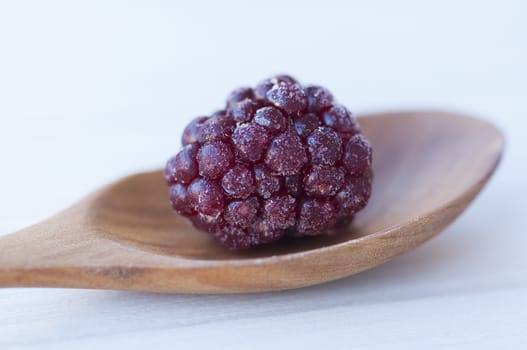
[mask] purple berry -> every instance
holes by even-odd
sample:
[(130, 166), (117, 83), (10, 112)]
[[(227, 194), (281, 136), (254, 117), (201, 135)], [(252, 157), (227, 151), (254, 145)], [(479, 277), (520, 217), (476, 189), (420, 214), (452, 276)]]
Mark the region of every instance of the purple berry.
[(281, 188), (281, 181), (279, 177), (272, 175), (269, 169), (264, 165), (256, 165), (254, 170), (256, 182), (256, 186), (257, 192), (262, 198), (266, 199), (270, 198), (273, 194), (277, 193)]
[(286, 229), (295, 225), (296, 209), (296, 199), (288, 195), (271, 198), (265, 201), (263, 213), (265, 218), (270, 224), (274, 228), (282, 229)]
[(268, 130), (273, 133), (279, 133), (284, 131), (287, 127), (287, 121), (282, 112), (278, 109), (274, 107), (264, 107), (257, 110), (254, 118), (254, 122), (264, 127)]
[(255, 186), (252, 171), (249, 167), (243, 164), (237, 164), (230, 168), (227, 172), (223, 177), (222, 181), (222, 185), (223, 189), (227, 195), (233, 198), (241, 199), (245, 199), (249, 197), (255, 190)]
[(230, 167), (233, 161), (233, 154), (229, 145), (222, 142), (210, 142), (201, 147), (197, 155), (197, 161), (199, 169), (199, 175), (205, 178), (212, 179), (220, 178)]
[(371, 195), (372, 175), (368, 173), (360, 177), (348, 177), (343, 188), (339, 191), (335, 197), (339, 207), (340, 212), (340, 216), (351, 216), (365, 207)]
[(319, 86), (312, 85), (305, 88), (304, 91), (307, 97), (308, 108), (309, 112), (318, 113), (331, 107), (333, 102), (333, 97), (331, 93), (326, 88)]
[(267, 100), (267, 92), (276, 84), (282, 83), (291, 84), (297, 84), (298, 82), (293, 78), (287, 75), (277, 75), (277, 76), (266, 79), (262, 81), (258, 84), (254, 90), (254, 94), (256, 99), (263, 100)]
[(254, 101), (250, 99), (246, 99), (239, 102), (230, 105), (230, 106), (227, 110), (227, 114), (231, 117), (237, 122), (247, 122), (251, 121), (256, 111), (259, 107), (259, 104)]
[(297, 222), (296, 231), (301, 235), (317, 235), (331, 227), (334, 226), (337, 221), (337, 210), (333, 204), (329, 201), (314, 199), (307, 199), (300, 205), (299, 216)]
[(343, 162), (347, 170), (350, 175), (361, 175), (368, 171), (371, 167), (372, 161), (372, 150), (370, 145), (368, 141), (360, 134), (352, 136), (348, 143), (347, 143), (344, 157)]
[(198, 165), (196, 161), (196, 157), (198, 152), (198, 148), (197, 144), (191, 144), (184, 147), (175, 157), (171, 166), (173, 170), (173, 177), (175, 181), (180, 183), (187, 184), (191, 182), (198, 176)]
[(309, 152), (312, 164), (319, 164), (334, 165), (342, 156), (342, 140), (338, 133), (327, 127), (320, 127), (311, 133), (307, 140)]
[(231, 92), (227, 98), (227, 106), (229, 107), (233, 105), (246, 99), (254, 99), (254, 94), (253, 90), (249, 87), (242, 87), (236, 89)]
[(224, 200), (222, 191), (216, 183), (206, 179), (197, 179), (190, 184), (187, 190), (187, 196), (190, 206), (196, 211), (206, 215), (215, 217), (222, 213), (224, 206)]
[(299, 85), (295, 84), (281, 83), (274, 85), (272, 89), (267, 92), (267, 99), (275, 106), (282, 109), (287, 113), (291, 115), (298, 115), (307, 109), (307, 100), (306, 96), (304, 92)]
[(251, 228), (250, 231), (254, 241), (254, 245), (261, 244), (269, 243), (277, 240), (285, 235), (285, 230), (280, 229), (276, 228), (264, 218), (258, 218)]
[(194, 215), (195, 212), (190, 204), (188, 200), (187, 193), (187, 188), (183, 185), (178, 183), (170, 187), (170, 199), (173, 209), (179, 213), (183, 215)]
[(210, 118), (200, 125), (198, 132), (198, 142), (203, 143), (214, 141), (227, 141), (231, 138), (233, 131), (235, 127), (235, 123), (232, 118), (224, 115), (218, 115), (218, 116)]
[(192, 120), (185, 129), (182, 136), (182, 145), (184, 146), (190, 144), (197, 143), (198, 139), (199, 130), (203, 123), (209, 119), (208, 117), (198, 117)]
[(227, 205), (225, 212), (225, 219), (229, 224), (240, 227), (245, 228), (249, 227), (256, 219), (258, 214), (259, 205), (259, 201), (256, 197), (252, 197), (245, 200), (238, 201), (234, 201)]
[(357, 122), (355, 118), (344, 106), (340, 105), (335, 105), (324, 113), (323, 118), (325, 124), (338, 132), (345, 134), (353, 134), (361, 132)]
[(212, 235), (224, 246), (231, 250), (237, 250), (244, 249), (248, 248), (252, 246), (254, 242), (252, 235), (248, 233), (248, 231), (240, 227), (235, 226), (227, 224), (222, 226), (217, 230)]
[(176, 160), (176, 156), (172, 156), (167, 162), (165, 166), (163, 174), (165, 179), (165, 182), (170, 186), (176, 183), (175, 175), (176, 169), (175, 164)]
[(265, 162), (271, 170), (281, 175), (293, 175), (299, 172), (306, 163), (307, 161), (307, 157), (305, 147), (297, 134), (293, 132), (286, 132), (273, 139), (270, 145), (265, 158)]
[(253, 162), (260, 160), (268, 145), (269, 141), (269, 135), (265, 128), (255, 123), (245, 123), (247, 124), (242, 124), (237, 127), (232, 137), (232, 141), (238, 154), (244, 159)]
[(254, 92), (255, 98), (259, 100), (265, 100), (267, 97), (267, 92), (273, 87), (274, 83), (269, 79), (268, 79), (261, 82), (255, 87)]
[(303, 189), (312, 197), (330, 197), (334, 196), (344, 184), (345, 176), (344, 172), (341, 168), (324, 165), (315, 165), (309, 170), (304, 179)]
[(309, 113), (302, 116), (294, 120), (294, 127), (298, 135), (303, 139), (309, 136), (315, 129), (319, 127), (320, 123), (319, 117), (313, 114)]
[(188, 216), (189, 218), (196, 228), (211, 233), (215, 232), (221, 227), (225, 225), (222, 215), (210, 216), (200, 213), (195, 214), (197, 215), (192, 216)]
[(330, 92), (321, 86), (301, 86), (292, 76), (278, 75), (261, 82), (257, 87), (236, 89), (228, 96), (225, 109), (216, 111), (209, 117), (197, 117), (186, 127), (182, 140), (184, 148), (167, 162), (163, 175), (170, 189), (170, 201), (175, 211), (189, 218), (196, 228), (207, 232), (228, 249), (243, 249), (276, 241), (286, 235), (294, 237), (341, 233), (338, 228), (350, 224), (355, 214), (367, 204), (371, 194), (372, 176), (372, 150), (353, 115), (344, 107), (335, 103)]

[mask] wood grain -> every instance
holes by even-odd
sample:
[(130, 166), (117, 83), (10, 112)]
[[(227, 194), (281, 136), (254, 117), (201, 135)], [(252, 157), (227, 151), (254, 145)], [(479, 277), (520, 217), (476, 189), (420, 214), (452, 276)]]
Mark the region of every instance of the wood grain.
[(413, 249), (439, 232), (456, 218), (479, 192), (498, 164), (503, 146), (503, 137), (493, 126), (479, 120), (443, 112), (403, 112), (372, 115), (360, 118), (360, 123), (374, 147), (374, 180), (373, 195), (367, 208), (359, 214), (352, 227), (339, 235), (282, 242), (242, 253), (228, 252), (205, 234), (197, 231), (185, 220), (172, 212), (167, 202), (167, 190), (160, 171), (134, 175), (116, 182), (94, 193), (73, 207), (44, 222), (8, 236), (0, 237), (0, 286), (37, 286), (110, 289), (192, 293), (223, 293), (267, 291), (303, 287), (352, 275), (381, 264), (396, 256)]

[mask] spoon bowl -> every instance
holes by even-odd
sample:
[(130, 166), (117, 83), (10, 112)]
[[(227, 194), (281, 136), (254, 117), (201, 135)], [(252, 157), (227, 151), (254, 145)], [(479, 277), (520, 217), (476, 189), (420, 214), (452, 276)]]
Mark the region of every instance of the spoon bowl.
[(79, 203), (42, 223), (0, 238), (0, 287), (65, 287), (188, 293), (226, 293), (283, 290), (317, 284), (349, 276), (374, 267), (415, 248), (441, 231), (463, 211), (483, 187), (499, 163), (503, 146), (503, 137), (497, 129), (488, 123), (468, 117), (444, 112), (416, 111), (370, 115), (358, 119), (374, 150), (374, 171), (373, 194), (367, 207), (359, 213), (351, 226), (333, 235), (287, 240), (241, 252), (229, 252), (206, 234), (196, 230), (186, 219), (175, 214), (168, 203), (168, 192), (161, 171), (132, 175), (116, 182), (90, 195)]

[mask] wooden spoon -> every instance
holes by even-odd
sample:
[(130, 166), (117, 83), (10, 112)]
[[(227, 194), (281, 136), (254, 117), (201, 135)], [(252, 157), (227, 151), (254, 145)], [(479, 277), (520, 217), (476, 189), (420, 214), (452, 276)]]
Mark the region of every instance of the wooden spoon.
[(168, 195), (161, 171), (133, 175), (118, 181), (96, 192), (72, 207), (46, 221), (16, 233), (0, 237), (0, 287), (64, 287), (188, 293), (225, 293), (281, 290), (306, 286), (342, 278), (372, 268), (416, 247), (442, 230), (462, 212), (486, 183), (499, 162), (503, 145), (503, 138), (499, 131), (488, 123), (468, 117), (441, 112), (420, 111), (372, 115), (360, 118), (360, 123), (373, 145), (375, 177), (371, 202), (356, 218), (352, 227), (337, 235), (291, 240), (242, 252), (230, 252), (222, 247), (206, 234), (197, 231), (183, 218), (173, 213), (168, 203)]

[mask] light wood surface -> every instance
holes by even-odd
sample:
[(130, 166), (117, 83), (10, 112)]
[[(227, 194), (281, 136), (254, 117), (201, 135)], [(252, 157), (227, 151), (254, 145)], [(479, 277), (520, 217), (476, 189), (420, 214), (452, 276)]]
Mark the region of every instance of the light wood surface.
[(439, 232), (457, 217), (478, 193), (497, 166), (502, 152), (503, 137), (492, 125), (472, 118), (440, 112), (402, 112), (366, 116), (359, 119), (364, 131), (373, 144), (375, 177), (372, 198), (366, 209), (360, 213), (351, 228), (340, 235), (284, 242), (241, 253), (228, 252), (206, 235), (197, 231), (185, 220), (172, 212), (167, 201), (167, 190), (160, 171), (129, 176), (98, 191), (71, 208), (44, 222), (10, 235), (0, 237), (0, 287), (37, 286), (112, 289), (191, 293), (222, 293), (268, 291), (302, 287), (337, 279), (369, 269), (416, 247)]

